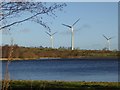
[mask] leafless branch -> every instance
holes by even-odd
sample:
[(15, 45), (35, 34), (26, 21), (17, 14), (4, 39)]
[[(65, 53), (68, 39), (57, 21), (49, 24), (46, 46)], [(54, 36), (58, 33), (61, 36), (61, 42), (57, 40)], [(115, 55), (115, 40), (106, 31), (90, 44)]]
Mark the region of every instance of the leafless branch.
[[(50, 29), (49, 26), (45, 25), (44, 21), (43, 21), (37, 16), (43, 17), (40, 15), (44, 15), (45, 14), (51, 16), (55, 16), (56, 18), (56, 14), (55, 14), (57, 10), (61, 10), (60, 11), (67, 5), (64, 3), (53, 3), (37, 2), (4, 2), (0, 3), (0, 11), (2, 11), (2, 14), (0, 16), (0, 22), (3, 22), (5, 19), (7, 22), (7, 23), (3, 25), (0, 25), (0, 30), (4, 30), (2, 29), (10, 27), (16, 24), (22, 23), (29, 20), (36, 22), (40, 24), (46, 28)], [(16, 21), (13, 19), (18, 17), (18, 16), (22, 17), (25, 15), (23, 14), (27, 14), (29, 15), (25, 18)], [(37, 19), (34, 17), (38, 17)], [(34, 19), (36, 20), (33, 20)]]

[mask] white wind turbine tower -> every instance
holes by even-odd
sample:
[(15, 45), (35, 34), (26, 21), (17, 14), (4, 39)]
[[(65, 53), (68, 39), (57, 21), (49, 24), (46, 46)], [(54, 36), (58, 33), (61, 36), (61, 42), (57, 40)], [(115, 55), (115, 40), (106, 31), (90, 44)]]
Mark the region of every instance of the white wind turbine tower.
[(104, 34), (103, 37), (107, 40), (108, 46), (108, 50), (110, 50), (110, 40), (114, 37), (106, 37)]
[(74, 31), (73, 27), (80, 19), (80, 18), (74, 23), (72, 24), (74, 25), (71, 25), (61, 24), (71, 29), (71, 47), (73, 51), (74, 49)]
[(54, 36), (57, 32), (52, 33), (52, 34), (48, 32), (45, 33), (48, 34), (50, 36), (51, 42), (51, 48), (54, 48), (53, 41), (53, 34)]

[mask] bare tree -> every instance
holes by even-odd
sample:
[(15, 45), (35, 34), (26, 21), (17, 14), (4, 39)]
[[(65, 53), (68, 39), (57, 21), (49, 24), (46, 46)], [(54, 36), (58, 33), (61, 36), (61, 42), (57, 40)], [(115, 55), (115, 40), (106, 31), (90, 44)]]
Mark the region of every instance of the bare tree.
[(11, 44), (8, 57), (8, 62), (7, 60), (6, 67), (5, 74), (2, 87), (2, 90), (8, 90), (8, 89), (10, 82), (10, 78), (9, 74), (10, 76), (9, 69), (9, 64), (13, 57), (12, 58), (13, 54), (13, 38), (11, 38)]
[(0, 5), (0, 22), (2, 22), (2, 25), (0, 25), (0, 30), (5, 30), (3, 29), (8, 28), (12, 26), (17, 24), (22, 23), (29, 20), (29, 21), (33, 21), (38, 23), (49, 30), (50, 30), (50, 27), (45, 23), (47, 22), (44, 22), (43, 16), (46, 15), (53, 17), (53, 18), (56, 17), (56, 11), (60, 10), (59, 11), (63, 10), (63, 7), (67, 6), (66, 5), (65, 3), (56, 3), (50, 2), (52, 3), (42, 2), (1, 2)]

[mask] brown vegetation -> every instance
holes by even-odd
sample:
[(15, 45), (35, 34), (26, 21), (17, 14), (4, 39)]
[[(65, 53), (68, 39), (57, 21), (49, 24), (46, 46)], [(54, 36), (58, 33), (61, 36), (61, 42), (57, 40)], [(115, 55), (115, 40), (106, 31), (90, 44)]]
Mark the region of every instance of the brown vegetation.
[[(14, 53), (13, 51), (13, 56), (11, 57), (16, 58), (74, 58), (89, 57), (117, 57), (118, 55), (118, 51), (114, 51), (98, 50), (72, 50), (74, 51), (67, 49), (63, 48), (65, 49), (58, 48), (60, 49), (53, 49), (45, 47), (46, 48), (40, 47), (39, 48), (33, 47), (24, 47), (16, 45), (14, 45), (13, 47)], [(8, 58), (9, 51), (10, 47), (9, 45), (5, 45), (3, 46), (2, 47), (2, 58)]]

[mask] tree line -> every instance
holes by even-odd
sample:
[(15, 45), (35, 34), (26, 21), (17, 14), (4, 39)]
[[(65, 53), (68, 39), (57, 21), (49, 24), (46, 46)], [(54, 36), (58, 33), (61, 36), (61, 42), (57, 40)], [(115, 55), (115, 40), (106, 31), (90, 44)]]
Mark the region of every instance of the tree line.
[[(68, 48), (61, 48), (61, 47), (57, 49), (54, 49), (46, 47), (41, 47), (43, 46), (37, 47), (26, 47), (15, 45), (12, 46), (13, 47), (13, 51), (12, 56), (14, 58), (74, 58), (89, 57), (117, 57), (118, 55), (118, 51), (114, 51), (102, 50), (81, 50), (75, 49), (77, 50), (71, 50)], [(2, 58), (8, 58), (11, 46), (10, 45), (5, 45), (0, 47), (2, 47)]]

